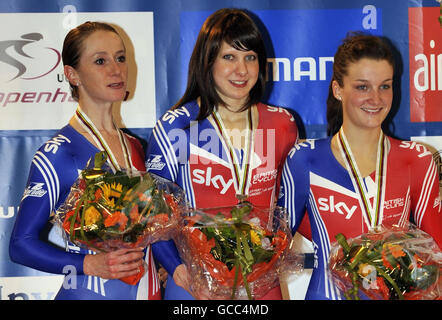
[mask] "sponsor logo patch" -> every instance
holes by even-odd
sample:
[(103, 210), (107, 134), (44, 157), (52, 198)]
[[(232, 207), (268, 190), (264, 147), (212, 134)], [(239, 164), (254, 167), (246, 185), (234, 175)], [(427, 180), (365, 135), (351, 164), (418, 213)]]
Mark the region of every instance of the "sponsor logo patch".
[(146, 164), (146, 169), (149, 170), (162, 170), (166, 164), (162, 160), (162, 155), (150, 155), (150, 157)]
[(30, 197), (36, 197), (40, 198), (44, 196), (47, 192), (48, 191), (43, 188), (44, 184), (44, 183), (31, 182), (26, 188), (24, 192), (23, 198)]
[(442, 99), (442, 47), (441, 30), (438, 26), (438, 18), (440, 14), (440, 7), (418, 7), (414, 8), (409, 8), (409, 67), (410, 91), (410, 117), (411, 122), (429, 122), (442, 121), (441, 103)]

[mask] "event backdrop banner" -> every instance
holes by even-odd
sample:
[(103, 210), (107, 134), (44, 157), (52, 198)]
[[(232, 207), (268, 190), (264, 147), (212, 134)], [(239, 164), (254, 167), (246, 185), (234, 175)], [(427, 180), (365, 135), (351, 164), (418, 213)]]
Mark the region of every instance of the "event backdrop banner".
[[(155, 74), (154, 65), (153, 16), (152, 12), (121, 12), (117, 13), (76, 13), (74, 19), (64, 13), (12, 13), (0, 14), (0, 28), (7, 30), (16, 20), (25, 22), (7, 33), (7, 39), (0, 39), (0, 60), (2, 64), (2, 71), (0, 75), (1, 90), (0, 95), (0, 130), (29, 130), (58, 129), (65, 125), (71, 117), (77, 105), (70, 95), (70, 90), (63, 73), (63, 65), (61, 61), (61, 51), (63, 40), (74, 21), (78, 24), (88, 21), (110, 21), (123, 37), (128, 52), (129, 72), (136, 75), (131, 77), (132, 82), (128, 84), (129, 98), (121, 112), (124, 126), (130, 128), (141, 128), (152, 127), (156, 122), (155, 93), (154, 78)], [(137, 117), (129, 116), (136, 113)]]
[[(118, 124), (140, 138), (145, 143), (148, 139), (156, 120), (178, 100), (186, 87), (188, 62), (199, 30), (204, 20), (215, 10), (225, 7), (247, 8), (258, 24), (265, 38), (268, 58), (267, 90), (264, 102), (288, 108), (296, 118), (301, 138), (320, 138), (326, 136), (326, 100), (332, 69), (334, 51), (349, 31), (362, 31), (387, 37), (395, 47), (398, 64), (394, 87), (394, 104), (385, 130), (398, 138), (422, 142), (431, 149), (440, 169), (442, 144), (442, 28), (439, 23), (440, 5), (436, 0), (290, 0), (213, 0), (137, 0), (127, 1), (105, 0), (63, 0), (31, 1), (1, 0), (0, 6), (0, 117), (0, 241), (0, 300), (29, 299), (53, 299), (63, 280), (63, 276), (44, 273), (12, 262), (9, 258), (8, 245), (20, 201), (23, 195), (31, 160), (36, 150), (70, 119), (77, 105), (70, 95), (70, 90), (63, 73), (61, 54), (63, 40), (68, 30), (87, 20), (95, 20), (107, 22), (115, 26), (125, 42), (129, 66), (129, 100), (115, 106), (114, 111)], [(48, 224), (47, 231), (41, 235), (45, 241), (56, 241), (49, 236), (52, 226)]]

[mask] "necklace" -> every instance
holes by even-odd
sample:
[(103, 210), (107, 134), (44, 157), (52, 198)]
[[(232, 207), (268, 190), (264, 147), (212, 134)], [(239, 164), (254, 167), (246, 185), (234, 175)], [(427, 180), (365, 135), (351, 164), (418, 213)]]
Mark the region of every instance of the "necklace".
[(385, 195), (386, 178), (387, 158), (387, 147), (388, 139), (385, 139), (383, 132), (381, 131), (378, 142), (376, 166), (376, 174), (375, 183), (377, 187), (373, 205), (370, 204), (368, 194), (363, 185), (363, 178), (360, 173), (359, 169), (347, 140), (342, 127), (341, 127), (338, 133), (338, 145), (348, 173), (352, 181), (355, 190), (358, 194), (359, 203), (363, 213), (364, 220), (369, 229), (373, 228), (382, 222), (383, 207), (383, 203)]
[(249, 108), (247, 115), (247, 130), (245, 152), (242, 163), (239, 161), (233, 146), (226, 132), (226, 128), (221, 118), (216, 109), (213, 111), (212, 115), (215, 125), (215, 129), (220, 137), (224, 148), (228, 151), (227, 154), (229, 161), (232, 165), (231, 167), (232, 175), (236, 192), (236, 197), (239, 202), (244, 202), (248, 197), (248, 192), (250, 184), (252, 167), (250, 161), (254, 146), (253, 131), (253, 127), (252, 108)]
[[(78, 122), (86, 131), (93, 139), (96, 144), (100, 150), (106, 152), (107, 156), (107, 160), (109, 165), (114, 172), (121, 170), (121, 168), (116, 160), (116, 158), (113, 153), (106, 141), (100, 132), (93, 123), (81, 109), (79, 105), (76, 111), (75, 117)], [(130, 159), (131, 159), (127, 145), (124, 135), (120, 129), (114, 124), (114, 128), (115, 127), (118, 134), (121, 147), (124, 157), (126, 168), (131, 171), (134, 167)]]

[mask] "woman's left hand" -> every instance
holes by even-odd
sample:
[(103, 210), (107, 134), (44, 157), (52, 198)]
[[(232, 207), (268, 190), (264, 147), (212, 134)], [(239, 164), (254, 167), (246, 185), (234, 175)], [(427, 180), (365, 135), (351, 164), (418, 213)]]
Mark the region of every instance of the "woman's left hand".
[(143, 259), (144, 255), (143, 248), (136, 248), (134, 249), (121, 249), (106, 253), (99, 253), (91, 255), (86, 255), (83, 264), (83, 270), (85, 274), (100, 277), (104, 279), (119, 279), (124, 277), (133, 276), (139, 272), (144, 263)]

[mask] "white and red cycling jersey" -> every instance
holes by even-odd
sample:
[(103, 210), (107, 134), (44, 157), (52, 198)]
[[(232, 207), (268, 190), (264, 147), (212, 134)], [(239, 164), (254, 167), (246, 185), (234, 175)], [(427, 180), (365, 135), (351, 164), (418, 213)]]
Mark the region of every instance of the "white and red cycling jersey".
[[(147, 160), (147, 170), (175, 182), (185, 190), (188, 199), (193, 207), (203, 208), (234, 205), (238, 203), (236, 196), (238, 192), (234, 175), (234, 168), (229, 151), (216, 126), (209, 120), (212, 116), (197, 123), (191, 121), (196, 118), (199, 111), (199, 105), (194, 101), (177, 109), (169, 111), (160, 118), (155, 127), (148, 145)], [(253, 149), (250, 160), (251, 172), (246, 183), (246, 192), (249, 196), (247, 200), (256, 205), (270, 207), (276, 200), (277, 186), (286, 155), (297, 140), (297, 128), (293, 116), (285, 109), (262, 104), (258, 104), (255, 108), (259, 119), (257, 126), (254, 132)], [(236, 158), (240, 164), (244, 155), (244, 150), (235, 149)]]
[[(151, 172), (174, 182), (184, 189), (187, 199), (193, 208), (205, 208), (236, 205), (238, 201), (237, 194), (248, 194), (247, 200), (257, 206), (269, 207), (275, 204), (278, 195), (280, 175), (287, 154), (297, 140), (298, 132), (294, 118), (286, 109), (262, 104), (251, 107), (259, 122), (254, 124), (250, 148), (238, 149), (230, 148), (222, 134), (222, 125), (218, 126), (213, 115), (198, 122), (193, 121), (199, 113), (199, 106), (195, 100), (176, 109), (168, 111), (158, 120), (148, 144), (146, 169)], [(155, 257), (169, 273), (165, 295), (165, 299), (193, 299), (184, 289), (175, 285), (171, 276), (181, 261), (173, 241), (155, 243), (152, 247)], [(250, 171), (244, 165), (249, 164)]]
[[(311, 235), (315, 256), (315, 264), (306, 299), (341, 299), (339, 292), (334, 286), (327, 272), (327, 263), (331, 245), (335, 240), (335, 234), (342, 233), (348, 238), (355, 237), (368, 231), (369, 225), (361, 207), (359, 194), (355, 190), (352, 180), (346, 168), (337, 161), (331, 150), (331, 138), (316, 140), (308, 140), (295, 146), (288, 155), (281, 180), (281, 197), (277, 203), (288, 209), (293, 233), (297, 230), (307, 211), (311, 230)], [(431, 235), (439, 246), (442, 247), (442, 220), (437, 169), (431, 153), (423, 145), (410, 141), (401, 141), (387, 136), (385, 178), (385, 192), (381, 209), (377, 218), (376, 225), (406, 224), (410, 219), (420, 228)], [(377, 191), (375, 172), (361, 180), (371, 205)]]

